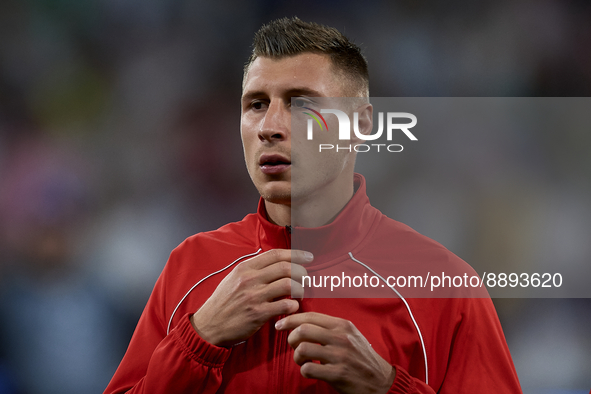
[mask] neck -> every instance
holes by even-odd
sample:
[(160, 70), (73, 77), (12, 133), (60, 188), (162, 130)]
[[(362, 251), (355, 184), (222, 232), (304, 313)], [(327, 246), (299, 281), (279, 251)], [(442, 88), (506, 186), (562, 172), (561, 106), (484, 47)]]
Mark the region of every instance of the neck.
[(343, 188), (340, 188), (339, 193), (333, 193), (332, 196), (310, 196), (293, 201), (289, 205), (285, 204), (279, 204), (265, 201), (265, 206), (268, 218), (271, 222), (281, 226), (307, 227), (311, 228), (320, 227), (332, 222), (353, 196), (354, 192), (353, 179)]

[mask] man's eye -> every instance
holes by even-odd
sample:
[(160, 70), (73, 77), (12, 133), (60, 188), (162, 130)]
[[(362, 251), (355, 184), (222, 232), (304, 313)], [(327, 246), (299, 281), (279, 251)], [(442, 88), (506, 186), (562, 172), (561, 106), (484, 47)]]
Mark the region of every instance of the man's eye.
[(303, 99), (299, 98), (295, 98), (293, 101), (295, 107), (301, 108), (306, 106), (307, 102)]
[(259, 101), (252, 103), (252, 107), (257, 110), (262, 109), (263, 107), (263, 103)]

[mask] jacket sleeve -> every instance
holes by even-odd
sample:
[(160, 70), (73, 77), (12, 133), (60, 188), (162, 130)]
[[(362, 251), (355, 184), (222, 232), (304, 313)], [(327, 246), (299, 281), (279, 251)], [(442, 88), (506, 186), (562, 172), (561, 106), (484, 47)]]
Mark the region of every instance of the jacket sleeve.
[(166, 268), (159, 279), (141, 316), (126, 353), (104, 394), (125, 393), (215, 393), (221, 384), (222, 378), (222, 368), (232, 350), (215, 346), (202, 339), (193, 328), (190, 320), (191, 314), (185, 315), (176, 327), (166, 334), (167, 325), (164, 310), (165, 293), (164, 288)]
[[(415, 393), (428, 394), (460, 394), (464, 393), (495, 394), (501, 393), (512, 394), (521, 394), (522, 392), (507, 344), (493, 304), (490, 298), (457, 299), (461, 307), (461, 320), (454, 333), (449, 354), (449, 360), (444, 371), (429, 371), (430, 379), (440, 374), (444, 375), (441, 384), (437, 387), (427, 386), (423, 380), (412, 377), (402, 368), (395, 366), (397, 373), (389, 394)], [(445, 345), (436, 343), (431, 345), (440, 350)]]
[(427, 394), (435, 394), (436, 392), (429, 386), (415, 378), (411, 377), (406, 370), (396, 365), (393, 366), (396, 370), (396, 376), (392, 386), (388, 392), (388, 394), (416, 393)]

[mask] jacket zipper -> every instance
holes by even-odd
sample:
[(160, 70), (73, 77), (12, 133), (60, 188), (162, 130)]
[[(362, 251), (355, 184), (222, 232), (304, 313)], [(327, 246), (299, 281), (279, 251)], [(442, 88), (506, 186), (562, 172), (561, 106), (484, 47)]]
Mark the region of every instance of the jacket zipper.
[[(284, 387), (286, 383), (285, 374), (286, 376), (286, 368), (288, 360), (288, 354), (289, 346), (287, 339), (289, 333), (285, 331), (279, 331), (277, 337), (278, 342), (277, 345), (277, 351), (278, 371), (277, 386), (276, 393), (281, 394), (285, 392)], [(285, 227), (284, 234), (288, 248), (291, 248), (291, 237), (293, 229), (292, 226), (289, 225)], [(288, 315), (282, 315), (277, 319), (282, 319)], [(292, 297), (288, 296), (290, 298)]]
[[(276, 393), (281, 394), (285, 392), (284, 388), (285, 386), (285, 370), (288, 346), (287, 339), (288, 333), (284, 331), (279, 331), (277, 337), (278, 342), (277, 344), (277, 382)], [(279, 319), (283, 318), (287, 315), (282, 315)]]

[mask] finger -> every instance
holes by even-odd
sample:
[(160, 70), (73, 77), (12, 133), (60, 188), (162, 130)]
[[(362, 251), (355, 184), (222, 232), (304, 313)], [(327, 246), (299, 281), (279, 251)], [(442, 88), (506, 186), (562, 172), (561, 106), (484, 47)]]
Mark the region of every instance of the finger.
[(273, 317), (295, 313), (299, 308), (299, 302), (295, 300), (286, 298), (281, 299), (269, 302), (264, 305), (265, 313), (265, 320), (269, 320)]
[(241, 265), (245, 265), (253, 269), (258, 270), (262, 269), (277, 262), (282, 261), (291, 261), (291, 249), (273, 249), (262, 253), (243, 262)]
[(279, 261), (260, 269), (257, 273), (260, 277), (261, 283), (269, 284), (283, 278), (291, 278), (292, 268), (292, 263), (285, 261)]
[(329, 363), (320, 364), (312, 362), (306, 362), (301, 366), (300, 371), (301, 375), (306, 378), (322, 380), (328, 382), (335, 382), (343, 379), (342, 374), (339, 368), (333, 364)]
[(305, 264), (310, 263), (314, 260), (314, 256), (311, 252), (307, 251), (292, 249), (291, 252), (291, 259), (290, 261), (295, 264)]
[(292, 294), (297, 295), (293, 298), (302, 298), (304, 293), (302, 286), (298, 283), (289, 278), (283, 278), (264, 286), (262, 289), (263, 293), (262, 298), (267, 301), (271, 301), (278, 298), (292, 296)]
[(293, 349), (297, 349), (299, 345), (304, 342), (315, 343), (322, 345), (325, 345), (333, 343), (332, 339), (334, 335), (330, 330), (308, 323), (304, 323), (293, 330), (288, 337), (288, 342)]
[(305, 312), (285, 317), (278, 321), (275, 326), (277, 330), (288, 330), (293, 329), (305, 323), (316, 325), (328, 329), (334, 329), (340, 327), (346, 329), (353, 324), (346, 320), (323, 314), (314, 312)]
[(244, 263), (254, 269), (261, 269), (280, 261), (285, 261), (300, 264), (304, 264), (312, 262), (314, 258), (312, 254), (309, 252), (299, 250), (285, 249), (272, 249), (250, 259), (245, 261)]
[(292, 279), (291, 288), (291, 298), (302, 300), (304, 299), (304, 289), (302, 285)]
[(294, 354), (294, 360), (297, 364), (301, 366), (307, 362), (312, 362), (317, 361), (323, 364), (330, 363), (330, 353), (328, 349), (324, 346), (315, 343), (303, 342), (295, 349)]
[(298, 264), (292, 263), (291, 272), (291, 278), (295, 281), (301, 284), (302, 282), (302, 277), (308, 275), (307, 270), (304, 266)]
[(280, 261), (265, 267), (257, 272), (260, 276), (260, 283), (271, 283), (279, 279), (284, 278), (290, 278), (300, 283), (302, 282), (302, 276), (307, 275), (307, 270), (303, 266), (285, 261)]

